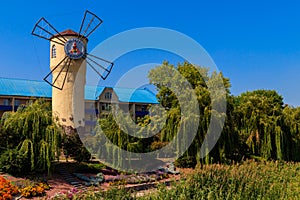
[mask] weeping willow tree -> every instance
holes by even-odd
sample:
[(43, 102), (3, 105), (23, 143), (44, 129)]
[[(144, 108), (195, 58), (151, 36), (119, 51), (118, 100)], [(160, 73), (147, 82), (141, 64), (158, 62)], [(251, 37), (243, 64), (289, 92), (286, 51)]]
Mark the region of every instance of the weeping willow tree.
[[(27, 173), (31, 171), (46, 171), (50, 172), (51, 164), (52, 161), (58, 158), (60, 152), (61, 130), (54, 122), (52, 116), (51, 108), (50, 104), (38, 99), (37, 101), (30, 103), (25, 106), (20, 106), (16, 112), (5, 113), (1, 121), (2, 126), (7, 137), (6, 146), (8, 150), (6, 151), (14, 151), (21, 155), (25, 166), (20, 166), (26, 169), (21, 173)], [(13, 140), (8, 138), (13, 137)]]
[(283, 111), (285, 126), (285, 131), (290, 133), (292, 141), (292, 144), (290, 148), (289, 148), (291, 156), (291, 160), (300, 162), (300, 107), (294, 108), (290, 106), (285, 106), (285, 109), (284, 107)]
[[(104, 134), (112, 142), (94, 146), (93, 152), (97, 151), (98, 157), (103, 158), (107, 152), (111, 156), (109, 159), (113, 159), (117, 163), (120, 156), (116, 146), (128, 151), (136, 153), (144, 153), (153, 151), (163, 147), (173, 140), (180, 129), (185, 135), (177, 138), (174, 146), (168, 147), (172, 149), (166, 149), (167, 153), (181, 155), (183, 150), (181, 146), (189, 146), (181, 144), (187, 144), (190, 133), (196, 128), (196, 136), (194, 140), (181, 158), (195, 163), (201, 163), (224, 162), (233, 158), (239, 143), (236, 133), (232, 131), (232, 126), (228, 123), (222, 134), (221, 138), (209, 154), (204, 158), (200, 157), (200, 150), (207, 132), (211, 119), (211, 112), (218, 112), (212, 109), (210, 95), (211, 95), (206, 84), (217, 85), (221, 76), (225, 86), (226, 98), (231, 98), (229, 91), (230, 84), (228, 79), (224, 78), (222, 74), (213, 73), (210, 76), (207, 68), (201, 68), (190, 64), (186, 62), (178, 65), (177, 69), (166, 62), (161, 66), (154, 69), (149, 72), (150, 83), (156, 85), (158, 91), (157, 97), (162, 108), (152, 109), (159, 113), (152, 112), (151, 117), (147, 116), (133, 124), (130, 115), (110, 115), (104, 119), (100, 119), (97, 127), (95, 139), (101, 143)], [(197, 105), (193, 105), (194, 102), (189, 102), (190, 97), (189, 93), (195, 93), (196, 99), (195, 99)], [(175, 94), (167, 85), (171, 83), (180, 94)], [(143, 135), (141, 134), (151, 135), (153, 136), (142, 139), (138, 136)], [(219, 94), (215, 94), (215, 101), (222, 101), (225, 99), (217, 98)], [(200, 113), (195, 114), (193, 110), (196, 106)], [(180, 105), (179, 101), (180, 97), (186, 104)], [(164, 80), (166, 84), (160, 84), (158, 80)], [(225, 113), (221, 113), (220, 116), (214, 115), (216, 117), (224, 117)], [(186, 114), (182, 115), (181, 111), (184, 107)], [(185, 87), (184, 91), (180, 90), (181, 86)], [(199, 122), (192, 123), (199, 118)], [(232, 114), (232, 109), (227, 113)], [(165, 118), (164, 116), (160, 113), (165, 112)], [(192, 127), (198, 123), (198, 127)], [(128, 132), (134, 132), (130, 136)], [(165, 74), (170, 74), (166, 78)], [(229, 106), (230, 110), (234, 106)], [(138, 129), (133, 128), (138, 125)], [(102, 146), (100, 150), (96, 148)]]
[(236, 98), (236, 109), (237, 129), (240, 135), (248, 146), (251, 154), (266, 159), (291, 160), (292, 158), (291, 151), (292, 153), (292, 137), (287, 127), (285, 116), (283, 114), (284, 107), (283, 104), (283, 99), (276, 91), (268, 90), (257, 90), (250, 92), (246, 92), (237, 97)]
[[(186, 143), (189, 136), (194, 129), (193, 124), (197, 124), (196, 136), (187, 150), (178, 160), (180, 166), (191, 167), (197, 164), (222, 163), (228, 163), (250, 157), (257, 157), (265, 159), (287, 160), (300, 161), (300, 108), (294, 108), (283, 105), (283, 98), (276, 91), (266, 90), (259, 90), (251, 92), (246, 92), (236, 97), (230, 95), (230, 81), (221, 74), (215, 72), (210, 74), (207, 68), (195, 66), (187, 62), (174, 66), (165, 62), (160, 66), (151, 70), (148, 75), (150, 82), (156, 86), (158, 91), (157, 98), (165, 113), (165, 117), (159, 114), (146, 117), (136, 122), (141, 129), (134, 129), (130, 115), (110, 115), (104, 119), (100, 119), (97, 128), (96, 141), (102, 141), (101, 137), (105, 134), (112, 144), (103, 144), (103, 149), (96, 151), (102, 154), (109, 153), (117, 167), (121, 155), (116, 146), (128, 151), (137, 153), (153, 151), (164, 147), (174, 139), (181, 129), (186, 134), (183, 138), (176, 139), (174, 148), (170, 152), (179, 155), (181, 146)], [(222, 132), (213, 149), (209, 149), (209, 145), (205, 141), (212, 118), (216, 121), (226, 116)], [(182, 114), (183, 108), (192, 114), (195, 107), (188, 101), (190, 92), (195, 94), (199, 111), (199, 115), (191, 114)], [(209, 90), (208, 85), (218, 87), (220, 76), (225, 88), (225, 96)], [(225, 109), (213, 108), (212, 104), (223, 107), (224, 98), (226, 98), (226, 114), (216, 111)], [(137, 136), (145, 133), (150, 136), (153, 132), (158, 134), (150, 138), (142, 139)], [(200, 150), (204, 146), (207, 153), (207, 157), (202, 157)], [(164, 126), (149, 126), (151, 120)], [(199, 123), (186, 124), (196, 119)], [(181, 80), (180, 76), (187, 80), (188, 84)], [(129, 135), (130, 130), (135, 130), (133, 135)], [(215, 122), (214, 126), (223, 126)], [(181, 86), (186, 90), (179, 90)], [(124, 122), (120, 127), (120, 120)]]
[[(155, 136), (151, 137), (153, 133), (157, 133), (159, 128), (159, 122), (163, 120), (157, 115), (153, 112), (151, 117), (147, 116), (141, 118), (133, 119), (130, 112), (125, 112), (120, 108), (116, 105), (112, 106), (112, 110), (110, 114), (105, 118), (100, 118), (95, 129), (96, 134), (90, 140), (88, 149), (99, 158), (104, 162), (113, 167), (122, 169), (123, 170), (132, 164), (133, 159), (135, 163), (139, 161), (143, 163), (141, 153), (147, 153), (152, 151), (154, 146), (152, 144), (159, 141), (159, 137)], [(154, 122), (153, 126), (149, 123)]]
[[(195, 92), (199, 109), (199, 124), (197, 129), (197, 133), (192, 143), (183, 156), (178, 160), (184, 160), (181, 165), (188, 166), (192, 166), (198, 163), (203, 164), (205, 163), (222, 162), (237, 158), (234, 156), (238, 150), (239, 140), (236, 132), (230, 122), (226, 121), (223, 131), (220, 138), (214, 147), (204, 159), (200, 155), (200, 150), (203, 145), (207, 146), (207, 152), (209, 151), (207, 144), (203, 144), (204, 139), (207, 135), (207, 133), (211, 120), (212, 112), (214, 112), (214, 117), (223, 117), (227, 114), (229, 119), (233, 118), (233, 102), (229, 90), (230, 86), (229, 79), (224, 78), (222, 74), (215, 73), (209, 74), (209, 68), (199, 67), (186, 62), (180, 64), (176, 67), (165, 61), (162, 65), (151, 70), (148, 76), (150, 80), (150, 82), (156, 86), (158, 91), (157, 98), (161, 105), (164, 106), (167, 111), (167, 118), (165, 126), (161, 131), (161, 141), (171, 141), (174, 137), (180, 128), (180, 122), (191, 121), (195, 118), (191, 115), (181, 116), (181, 110), (182, 106), (189, 106), (189, 102), (186, 102), (187, 105), (180, 105), (178, 100), (178, 93), (177, 95), (168, 87), (168, 83), (164, 84), (161, 84), (162, 77), (169, 73), (170, 81), (171, 82), (178, 79), (175, 74), (170, 74), (170, 71), (177, 70), (184, 79), (188, 81), (191, 87), (189, 90), (187, 87), (183, 94), (179, 94), (184, 96), (191, 92)], [(225, 100), (221, 97), (225, 95), (214, 94), (213, 103), (211, 99), (211, 92), (208, 88), (208, 83), (213, 87), (217, 87), (221, 76), (225, 89), (227, 101), (228, 106), (227, 113), (219, 113), (212, 108), (211, 104), (221, 105), (217, 103)], [(189, 134), (188, 129), (184, 133)]]

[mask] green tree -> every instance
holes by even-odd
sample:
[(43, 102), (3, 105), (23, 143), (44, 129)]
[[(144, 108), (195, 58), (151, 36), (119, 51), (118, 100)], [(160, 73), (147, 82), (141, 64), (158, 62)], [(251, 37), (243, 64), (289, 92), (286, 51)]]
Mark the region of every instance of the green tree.
[[(192, 144), (181, 159), (194, 163), (201, 163), (224, 162), (232, 159), (236, 159), (235, 155), (239, 148), (239, 139), (237, 133), (229, 120), (233, 119), (233, 103), (229, 88), (230, 88), (229, 79), (224, 78), (223, 74), (214, 72), (210, 74), (208, 68), (196, 66), (186, 62), (180, 64), (176, 67), (165, 62), (160, 66), (151, 70), (148, 75), (150, 82), (156, 86), (158, 91), (157, 97), (159, 102), (168, 110), (166, 124), (161, 133), (161, 141), (171, 141), (174, 137), (178, 130), (180, 121), (183, 120), (192, 120), (194, 116), (181, 116), (181, 106), (190, 106), (189, 104), (185, 105), (179, 105), (178, 96), (170, 89), (167, 80), (164, 85), (160, 83), (160, 80), (169, 79), (170, 82), (179, 79), (174, 72), (176, 70), (188, 81), (191, 87), (190, 91), (189, 91), (188, 87), (182, 96), (187, 95), (189, 92), (195, 92), (198, 101), (199, 109), (199, 125), (197, 134)], [(209, 154), (203, 159), (200, 158), (200, 149), (203, 144), (204, 139), (207, 134), (212, 112), (215, 112), (215, 116), (221, 117), (227, 114), (227, 120), (220, 138), (215, 146)], [(212, 104), (219, 106), (218, 102), (225, 101), (227, 100), (228, 108), (227, 113), (218, 113), (218, 111), (212, 109), (211, 103)], [(220, 87), (225, 87), (225, 95), (215, 93), (219, 90), (213, 91), (209, 91), (208, 85), (213, 88)], [(184, 82), (175, 84), (185, 84)], [(213, 103), (211, 97), (213, 97), (214, 102)], [(220, 79), (222, 80), (220, 85)]]
[(267, 159), (272, 159), (287, 160), (291, 159), (291, 151), (290, 147), (291, 141), (291, 137), (290, 132), (286, 128), (283, 112), (283, 98), (275, 90), (257, 90), (255, 91), (242, 93), (240, 96), (236, 97), (236, 121), (239, 134), (242, 139), (249, 147), (252, 155), (258, 156)]
[[(23, 163), (27, 163), (26, 168), (22, 173), (27, 173), (31, 171), (49, 171), (51, 167), (51, 163), (54, 159), (58, 159), (60, 152), (61, 129), (56, 124), (53, 120), (50, 104), (38, 99), (37, 101), (30, 103), (25, 106), (20, 106), (18, 110), (15, 112), (6, 113), (3, 117), (1, 122), (3, 129), (3, 140), (2, 142), (5, 146), (7, 150), (6, 155), (11, 155), (9, 151), (22, 155), (18, 159), (23, 158)], [(1, 161), (8, 160), (2, 157)], [(18, 166), (21, 168), (26, 166)], [(1, 163), (0, 166), (4, 166)]]
[[(167, 116), (161, 117), (161, 112), (142, 118), (133, 123), (130, 115), (110, 115), (106, 118), (99, 120), (95, 141), (102, 141), (101, 137), (105, 134), (112, 143), (125, 150), (136, 153), (153, 151), (162, 148), (174, 139), (179, 130), (184, 130), (185, 136), (176, 140), (176, 148), (172, 146), (172, 151), (176, 154), (180, 153), (181, 144), (185, 142), (195, 127), (190, 127), (198, 123), (193, 123), (189, 126), (185, 126), (188, 121), (199, 120), (196, 135), (192, 143), (182, 156), (177, 161), (178, 165), (191, 167), (197, 164), (220, 163), (228, 163), (251, 157), (257, 157), (265, 159), (287, 160), (300, 161), (300, 155), (300, 107), (296, 108), (284, 105), (282, 96), (272, 90), (258, 90), (250, 92), (245, 92), (236, 97), (230, 94), (230, 80), (224, 77), (222, 73), (210, 72), (208, 68), (196, 66), (186, 62), (179, 64), (176, 67), (165, 61), (162, 65), (150, 70), (148, 76), (151, 84), (155, 85), (158, 91), (157, 98)], [(220, 137), (212, 150), (208, 151), (209, 145), (204, 143), (212, 119), (218, 122), (225, 116), (225, 122)], [(113, 159), (117, 162), (121, 157), (114, 145), (102, 145), (106, 147), (97, 152), (104, 154), (109, 151), (113, 153)], [(199, 115), (192, 111), (195, 107), (194, 101), (190, 101), (192, 92), (196, 97)], [(138, 137), (145, 133), (157, 133), (154, 137), (143, 139)], [(204, 146), (209, 154), (203, 158), (200, 149)], [(165, 125), (161, 126), (149, 126), (152, 122)], [(134, 135), (127, 135), (131, 130), (135, 130)], [(182, 114), (184, 109), (192, 114)], [(222, 86), (225, 90), (213, 90)], [(223, 126), (215, 122), (214, 126)], [(123, 121), (122, 125), (116, 121)], [(140, 129), (134, 129), (138, 125)], [(227, 104), (222, 104), (225, 100)], [(95, 146), (99, 147), (99, 142)]]
[(287, 144), (290, 145), (289, 151), (290, 149), (291, 153), (291, 160), (296, 161), (300, 161), (300, 116), (300, 107), (293, 108), (293, 107), (286, 105), (285, 106), (283, 110), (284, 119), (285, 127), (285, 132), (289, 132), (291, 136), (292, 144)]

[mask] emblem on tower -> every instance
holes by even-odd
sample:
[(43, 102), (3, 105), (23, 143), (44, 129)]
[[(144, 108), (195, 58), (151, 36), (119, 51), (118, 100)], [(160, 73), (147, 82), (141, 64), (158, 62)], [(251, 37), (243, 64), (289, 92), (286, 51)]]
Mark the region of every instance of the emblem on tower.
[(72, 59), (78, 59), (82, 58), (85, 54), (85, 48), (84, 44), (80, 39), (76, 38), (71, 38), (73, 39), (69, 39), (65, 44), (64, 49), (67, 56)]

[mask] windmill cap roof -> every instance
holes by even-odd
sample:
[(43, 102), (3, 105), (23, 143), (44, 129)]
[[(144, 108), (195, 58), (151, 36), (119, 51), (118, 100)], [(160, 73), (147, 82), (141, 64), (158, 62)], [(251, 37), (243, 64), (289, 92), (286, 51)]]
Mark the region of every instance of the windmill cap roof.
[[(51, 38), (54, 38), (60, 36), (77, 36), (80, 34), (70, 29), (66, 29), (68, 30), (63, 31), (58, 34), (53, 35)], [(81, 35), (80, 36), (82, 37), (86, 39), (87, 39), (85, 36)]]

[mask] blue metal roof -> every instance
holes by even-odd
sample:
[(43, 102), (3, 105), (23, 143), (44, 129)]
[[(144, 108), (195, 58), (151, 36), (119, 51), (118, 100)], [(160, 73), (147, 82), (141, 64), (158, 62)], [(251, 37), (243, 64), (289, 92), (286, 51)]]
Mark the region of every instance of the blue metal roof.
[(142, 103), (146, 103), (157, 104), (158, 102), (155, 94), (153, 93), (149, 90), (145, 88), (146, 89), (141, 89), (123, 88), (113, 88), (113, 89), (118, 97), (120, 102), (125, 102)]
[(97, 100), (102, 92), (104, 91), (105, 87), (101, 86), (92, 86), (86, 85), (85, 88), (85, 99), (88, 100)]
[(11, 96), (19, 96), (34, 97), (38, 97), (51, 98), (52, 94), (51, 86), (49, 86), (46, 82), (38, 81), (26, 80), (18, 79), (0, 78), (0, 95)]
[[(52, 98), (52, 89), (50, 85), (43, 81), (25, 80), (21, 79), (3, 78), (0, 77), (0, 95), (5, 96), (18, 96), (33, 97)], [(120, 102), (144, 103), (156, 104), (157, 102), (156, 96), (154, 93), (147, 89), (116, 88), (112, 88), (115, 92), (118, 97)], [(100, 95), (106, 87), (100, 86), (85, 86), (85, 100), (97, 100)]]

